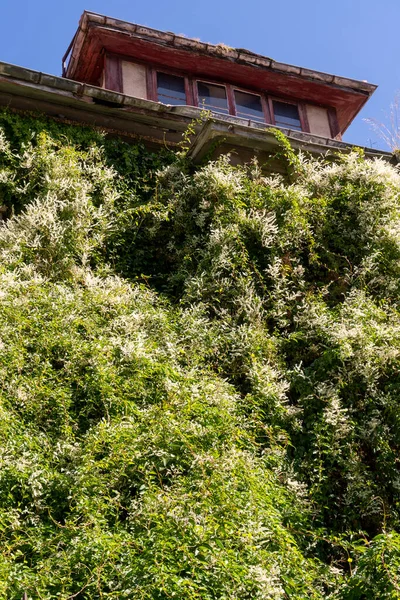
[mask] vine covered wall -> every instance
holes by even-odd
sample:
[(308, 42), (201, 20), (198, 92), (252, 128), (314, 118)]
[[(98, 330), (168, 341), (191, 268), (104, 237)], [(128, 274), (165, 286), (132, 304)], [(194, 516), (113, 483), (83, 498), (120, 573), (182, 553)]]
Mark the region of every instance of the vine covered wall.
[(288, 176), (265, 175), (258, 164), (232, 168), (227, 157), (194, 168), (182, 152), (152, 154), (141, 145), (103, 137), (98, 131), (4, 111), (0, 116), (0, 199), (6, 218), (0, 228), (0, 598), (35, 598), (250, 599), (400, 599), (399, 472), (400, 418), (400, 318), (399, 314), (400, 254), (400, 170), (356, 152), (328, 162), (295, 155), (285, 139), (279, 138)]

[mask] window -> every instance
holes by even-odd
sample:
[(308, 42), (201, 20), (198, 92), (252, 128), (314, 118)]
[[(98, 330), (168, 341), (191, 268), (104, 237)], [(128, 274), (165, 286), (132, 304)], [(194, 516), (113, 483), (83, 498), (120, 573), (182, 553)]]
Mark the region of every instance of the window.
[(280, 100), (279, 98), (271, 98), (267, 93), (263, 93), (259, 90), (254, 91), (239, 89), (233, 84), (228, 83), (210, 82), (198, 80), (190, 74), (159, 71), (155, 68), (148, 66), (147, 81), (149, 98), (170, 105), (191, 105), (208, 110), (213, 113), (236, 116), (244, 120), (262, 124), (267, 123), (294, 130), (303, 131), (308, 131), (306, 115), (303, 111), (301, 102)]
[(291, 129), (302, 130), (299, 112), (297, 105), (273, 100), (273, 109), (275, 121), (275, 124), (279, 126), (284, 127)]
[(157, 72), (157, 100), (166, 104), (175, 105), (186, 105), (185, 81), (183, 77), (167, 74), (168, 73)]
[(199, 107), (211, 110), (212, 111), (227, 114), (229, 114), (226, 91), (225, 86), (218, 85), (202, 82), (197, 82), (198, 91)]
[(243, 118), (259, 122), (265, 122), (265, 118), (262, 105), (261, 98), (259, 95), (249, 93), (237, 90), (235, 90), (234, 95), (236, 108), (236, 112), (237, 116)]

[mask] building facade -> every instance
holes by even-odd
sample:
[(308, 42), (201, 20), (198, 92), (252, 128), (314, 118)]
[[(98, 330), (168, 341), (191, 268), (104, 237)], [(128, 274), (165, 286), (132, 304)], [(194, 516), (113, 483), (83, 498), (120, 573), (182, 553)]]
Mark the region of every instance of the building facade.
[[(62, 77), (56, 77), (0, 62), (0, 103), (19, 110), (37, 110), (58, 118), (94, 125), (110, 133), (141, 140), (153, 147), (179, 144), (183, 132), (194, 122), (196, 132), (189, 152), (195, 161), (231, 151), (237, 162), (249, 160), (256, 154), (263, 159), (272, 153), (277, 143), (272, 129), (279, 128), (288, 136), (293, 146), (315, 153), (323, 153), (333, 149), (346, 150), (352, 145), (342, 143), (342, 135), (375, 90), (376, 85), (278, 62), (243, 49), (230, 48), (222, 44), (214, 45), (85, 11), (80, 20), (78, 29), (63, 59)], [(378, 153), (370, 149), (367, 154), (373, 155)]]

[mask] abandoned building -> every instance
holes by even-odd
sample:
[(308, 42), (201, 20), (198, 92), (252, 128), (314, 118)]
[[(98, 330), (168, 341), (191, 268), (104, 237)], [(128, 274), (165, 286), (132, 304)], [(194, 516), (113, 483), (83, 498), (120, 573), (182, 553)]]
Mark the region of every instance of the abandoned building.
[[(272, 152), (277, 143), (272, 129), (278, 127), (288, 136), (293, 147), (316, 153), (347, 149), (352, 146), (341, 141), (343, 134), (377, 87), (372, 84), (277, 62), (244, 49), (231, 48), (222, 44), (214, 45), (85, 11), (80, 19), (79, 26), (62, 61), (62, 78), (0, 62), (0, 104), (18, 110), (39, 111), (59, 119), (89, 124), (130, 139), (141, 138), (148, 146), (177, 145), (190, 124), (195, 123), (196, 134), (193, 138), (189, 152), (195, 163), (206, 157), (231, 152), (235, 161), (244, 162), (257, 154), (262, 157)], [(367, 154), (391, 157), (390, 153), (366, 149)]]

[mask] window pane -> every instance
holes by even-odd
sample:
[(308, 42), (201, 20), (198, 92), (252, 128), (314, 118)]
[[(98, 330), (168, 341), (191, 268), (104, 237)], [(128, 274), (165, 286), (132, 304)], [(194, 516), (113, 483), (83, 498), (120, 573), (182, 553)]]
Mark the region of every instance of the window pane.
[(276, 125), (292, 129), (302, 130), (301, 125), (298, 108), (295, 104), (291, 104), (277, 101), (273, 101), (274, 114), (275, 120)]
[(247, 119), (249, 119), (260, 122), (265, 122), (260, 96), (239, 91), (235, 90), (235, 96), (236, 110), (237, 116)]
[(208, 109), (212, 111), (229, 114), (227, 102), (226, 91), (224, 86), (215, 85), (202, 82), (198, 82), (198, 87), (199, 107)]
[(185, 78), (160, 72), (157, 72), (157, 93), (158, 101), (168, 104), (175, 105), (185, 105), (186, 103), (185, 84), (184, 79)]

